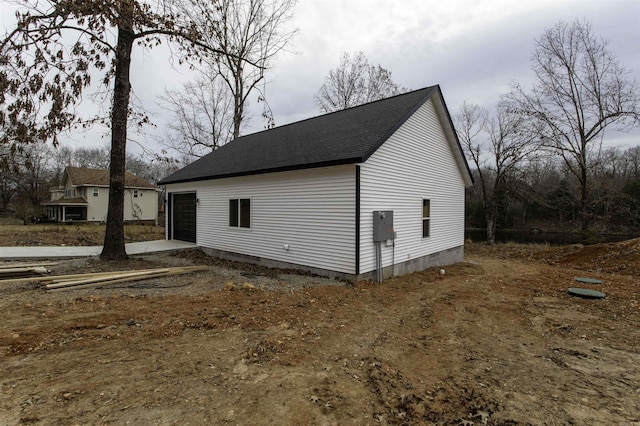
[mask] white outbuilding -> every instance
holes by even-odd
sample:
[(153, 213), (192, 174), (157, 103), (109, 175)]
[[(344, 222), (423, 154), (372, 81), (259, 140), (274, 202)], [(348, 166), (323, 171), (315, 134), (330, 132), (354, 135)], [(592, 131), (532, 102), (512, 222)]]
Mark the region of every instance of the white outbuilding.
[(354, 281), (372, 278), (378, 279), (462, 261), (464, 253), (465, 187), (472, 185), (472, 178), (439, 86), (433, 86), (396, 96), (241, 137), (223, 146), (162, 180), (167, 192), (167, 238), (194, 242), (210, 255), (276, 267), (295, 268)]

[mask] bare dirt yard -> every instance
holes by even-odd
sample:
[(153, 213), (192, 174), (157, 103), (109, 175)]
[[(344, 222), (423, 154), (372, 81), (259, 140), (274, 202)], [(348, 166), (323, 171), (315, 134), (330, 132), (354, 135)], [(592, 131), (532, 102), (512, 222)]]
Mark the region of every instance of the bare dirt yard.
[[(219, 261), (195, 251), (174, 255), (143, 256), (114, 264), (93, 259), (65, 261), (50, 267), (54, 274), (197, 264), (207, 264), (210, 270), (192, 275), (113, 285), (107, 288), (47, 293), (34, 282), (0, 284), (0, 424), (68, 425), (72, 424), (391, 425), (640, 425), (640, 240), (585, 247), (495, 246), (467, 246), (467, 262), (448, 267), (442, 276), (438, 268), (377, 283), (351, 285), (322, 278)], [(597, 277), (605, 283), (579, 285), (606, 292), (605, 300), (589, 300), (570, 296), (566, 289), (578, 286), (574, 277)]]

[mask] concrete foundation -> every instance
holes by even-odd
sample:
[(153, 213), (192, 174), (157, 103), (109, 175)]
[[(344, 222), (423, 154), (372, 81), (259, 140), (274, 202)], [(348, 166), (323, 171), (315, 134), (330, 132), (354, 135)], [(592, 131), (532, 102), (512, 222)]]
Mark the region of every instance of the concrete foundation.
[[(376, 275), (375, 270), (357, 275), (334, 271), (302, 265), (259, 257), (230, 252), (211, 248), (201, 247), (202, 251), (211, 256), (234, 261), (239, 261), (273, 268), (301, 270), (322, 276), (354, 282), (368, 280), (375, 280)], [(427, 269), (432, 267), (449, 265), (463, 261), (464, 257), (464, 246), (459, 246), (450, 249), (400, 263), (393, 266), (390, 265), (383, 268), (383, 276), (385, 279), (393, 276), (399, 276)]]
[[(383, 267), (383, 279), (389, 278), (393, 276), (400, 276), (424, 270), (433, 267), (449, 265), (464, 261), (464, 245), (413, 259), (393, 265)], [(369, 272), (360, 274), (357, 278), (357, 281), (368, 280), (376, 280), (376, 271), (374, 270)]]
[(229, 260), (249, 263), (272, 268), (299, 270), (326, 277), (339, 279), (354, 282), (355, 275), (318, 268), (265, 258), (225, 251), (211, 248), (201, 247), (201, 250), (205, 253), (211, 256)]

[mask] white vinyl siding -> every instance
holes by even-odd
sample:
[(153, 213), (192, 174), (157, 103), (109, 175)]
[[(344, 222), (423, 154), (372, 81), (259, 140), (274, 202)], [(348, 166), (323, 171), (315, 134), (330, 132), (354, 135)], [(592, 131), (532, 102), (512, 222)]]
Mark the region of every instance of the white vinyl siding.
[[(355, 273), (355, 166), (348, 165), (211, 180), (167, 185), (167, 192), (196, 191), (199, 202), (196, 213), (197, 245), (209, 248), (346, 273)], [(251, 216), (250, 229), (229, 226), (229, 203), (230, 199), (251, 199)]]
[[(123, 218), (125, 221), (146, 220), (157, 220), (158, 216), (158, 192), (154, 189), (129, 189), (125, 189)], [(85, 198), (88, 204), (87, 213), (87, 221), (106, 221), (108, 208), (109, 192), (109, 187), (88, 187), (83, 190), (88, 194), (93, 194)]]
[(128, 221), (135, 220), (157, 220), (158, 216), (158, 201), (159, 197), (158, 192), (154, 189), (125, 189), (124, 220)]
[[(464, 241), (464, 194), (465, 186), (449, 140), (445, 135), (433, 97), (417, 110), (361, 167), (361, 227), (360, 274), (375, 270), (375, 253), (372, 238), (372, 210), (394, 210), (394, 229), (398, 235), (395, 244), (395, 264), (463, 245)], [(423, 200), (429, 200), (429, 238), (423, 238)], [(383, 246), (383, 266), (392, 265), (392, 247)], [(441, 103), (439, 108), (443, 111)]]
[[(98, 188), (100, 187), (88, 187), (86, 191), (90, 190), (93, 195), (85, 198), (88, 203), (87, 214), (87, 220), (99, 222), (106, 221), (108, 207), (109, 191), (109, 187)], [(98, 190), (97, 195), (95, 195), (95, 190)]]

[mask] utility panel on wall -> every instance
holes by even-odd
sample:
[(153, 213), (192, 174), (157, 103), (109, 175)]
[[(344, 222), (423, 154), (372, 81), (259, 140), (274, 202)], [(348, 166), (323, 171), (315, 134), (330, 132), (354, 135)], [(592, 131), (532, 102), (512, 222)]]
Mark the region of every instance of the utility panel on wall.
[(393, 220), (393, 211), (373, 211), (373, 242), (380, 242), (394, 239)]

